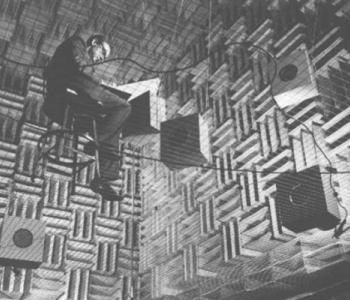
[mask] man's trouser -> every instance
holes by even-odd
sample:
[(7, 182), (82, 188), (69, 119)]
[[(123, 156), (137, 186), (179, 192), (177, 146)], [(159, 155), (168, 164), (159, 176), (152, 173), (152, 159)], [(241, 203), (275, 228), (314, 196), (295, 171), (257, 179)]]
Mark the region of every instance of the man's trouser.
[[(131, 111), (131, 107), (130, 104), (116, 95), (104, 88), (97, 82), (88, 76), (82, 73), (71, 77), (67, 81), (67, 88), (71, 88), (79, 94), (80, 93), (89, 97), (86, 101), (96, 101), (96, 109), (101, 110), (98, 112), (106, 116), (102, 120), (98, 121), (97, 126), (99, 141), (101, 148), (111, 150), (116, 153), (118, 152), (119, 138), (122, 125), (129, 115)], [(100, 153), (100, 169), (102, 178), (108, 180), (113, 180), (118, 178), (119, 163), (116, 158), (109, 154), (110, 151), (101, 150)]]

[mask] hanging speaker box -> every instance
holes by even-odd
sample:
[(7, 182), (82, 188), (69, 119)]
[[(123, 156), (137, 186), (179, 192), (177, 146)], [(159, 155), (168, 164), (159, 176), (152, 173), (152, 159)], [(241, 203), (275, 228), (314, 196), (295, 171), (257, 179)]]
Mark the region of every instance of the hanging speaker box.
[(8, 265), (20, 268), (38, 268), (41, 264), (43, 260), (43, 256), (45, 232), (45, 223), (42, 221), (34, 219), (26, 219), (18, 217), (6, 216), (4, 219), (2, 229), (0, 243), (0, 265)]
[(130, 115), (126, 121), (123, 126), (123, 137), (138, 135), (150, 134), (159, 132), (160, 117), (163, 111), (165, 112), (165, 106), (163, 110), (161, 103), (162, 99), (155, 97), (151, 97), (151, 93), (148, 91), (140, 95), (129, 101), (132, 109)]
[(171, 120), (161, 123), (161, 161), (171, 169), (181, 169), (193, 166), (199, 166), (210, 161), (210, 152), (209, 133), (208, 126), (201, 116), (198, 114), (191, 115)]
[(125, 137), (134, 135), (138, 135), (154, 133), (158, 132), (158, 130), (152, 126), (152, 120), (151, 103), (150, 92), (148, 91), (144, 93), (129, 101), (131, 105), (131, 113), (126, 121), (123, 126), (123, 136)]
[(296, 173), (287, 173), (280, 176), (277, 181), (276, 207), (280, 226), (283, 226), (297, 233), (314, 228), (318, 228), (322, 230), (329, 230), (339, 223), (340, 217), (337, 200), (333, 193), (329, 180), (329, 174), (321, 173), (319, 166), (315, 166)]
[(128, 118), (124, 123), (122, 132), (124, 137), (132, 136), (136, 136), (148, 134), (159, 133), (160, 123), (166, 119), (166, 115), (165, 110), (166, 110), (165, 99), (159, 97), (158, 93), (160, 82), (160, 78), (154, 78), (148, 80), (140, 81), (120, 86), (117, 87), (120, 90), (131, 94), (131, 98), (127, 101), (130, 103), (132, 109)]
[[(306, 46), (303, 45), (288, 55), (277, 60), (277, 72), (276, 77), (272, 85), (275, 100), (280, 107), (283, 108), (296, 105), (319, 94), (317, 88), (315, 79), (313, 74), (314, 74), (308, 54)], [(271, 70), (272, 74), (275, 70)]]

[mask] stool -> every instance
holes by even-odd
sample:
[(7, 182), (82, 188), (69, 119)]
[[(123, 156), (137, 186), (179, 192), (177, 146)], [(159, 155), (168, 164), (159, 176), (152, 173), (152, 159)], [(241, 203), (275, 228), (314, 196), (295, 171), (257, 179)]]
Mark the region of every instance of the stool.
[[(73, 101), (68, 102), (65, 112), (65, 116), (62, 125), (58, 128), (55, 129), (55, 124), (52, 120), (48, 125), (47, 130), (39, 139), (37, 144), (38, 156), (33, 166), (32, 181), (34, 181), (38, 171), (38, 167), (41, 160), (43, 161), (43, 165), (46, 165), (47, 161), (54, 163), (61, 166), (72, 167), (72, 175), (71, 194), (75, 195), (76, 182), (78, 173), (84, 168), (95, 162), (95, 176), (100, 178), (99, 149), (97, 127), (96, 121), (98, 117), (95, 113), (84, 112), (78, 104)], [(84, 162), (78, 162), (78, 153), (82, 153), (78, 148), (79, 136), (88, 139), (85, 135), (87, 131), (82, 128), (81, 123), (84, 119), (90, 122), (93, 136), (92, 141), (95, 145), (94, 154), (94, 159), (90, 159)], [(73, 154), (72, 160), (68, 160), (64, 155), (65, 149), (70, 150)], [(65, 146), (67, 138), (72, 139), (73, 144), (71, 148)], [(78, 94), (67, 91), (76, 95)], [(52, 143), (53, 137), (55, 141)]]

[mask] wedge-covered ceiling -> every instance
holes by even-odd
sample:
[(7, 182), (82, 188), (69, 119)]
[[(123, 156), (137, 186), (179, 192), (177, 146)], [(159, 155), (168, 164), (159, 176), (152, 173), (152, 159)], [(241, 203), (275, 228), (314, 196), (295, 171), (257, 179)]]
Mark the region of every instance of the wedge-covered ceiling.
[[(26, 65), (44, 66), (59, 44), (72, 34), (78, 34), (86, 39), (93, 33), (103, 33), (112, 47), (111, 58), (118, 58), (118, 60), (98, 66), (96, 70), (103, 79), (121, 84), (142, 79), (155, 77), (159, 74), (144, 70), (140, 65), (148, 69), (165, 71), (173, 65), (196, 36), (207, 31), (209, 5), (209, 1), (197, 0), (0, 0), (0, 61), (2, 72), (14, 69), (24, 77), (29, 71), (38, 73), (42, 72), (40, 68), (30, 68)], [(16, 64), (10, 61), (15, 61), (21, 64)], [(139, 65), (130, 61), (136, 61)]]

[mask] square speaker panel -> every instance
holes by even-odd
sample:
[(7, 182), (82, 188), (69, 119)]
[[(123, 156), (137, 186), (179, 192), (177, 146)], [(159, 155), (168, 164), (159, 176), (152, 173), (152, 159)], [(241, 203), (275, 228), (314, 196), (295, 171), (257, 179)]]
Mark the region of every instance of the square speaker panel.
[(199, 166), (208, 162), (210, 158), (210, 147), (208, 126), (202, 117), (198, 114), (191, 115), (171, 120), (161, 123), (161, 161), (171, 169), (182, 169), (188, 167)]
[(151, 99), (151, 95), (149, 91), (148, 91), (130, 100), (129, 102), (131, 105), (131, 112), (128, 118), (123, 126), (122, 132), (124, 137), (138, 135), (150, 134), (154, 133), (158, 133), (159, 131), (156, 127), (157, 109), (155, 106), (157, 104)]
[[(294, 106), (319, 94), (308, 54), (306, 46), (302, 45), (291, 53), (277, 60), (277, 74), (272, 86), (275, 100), (281, 108), (292, 106)], [(274, 68), (271, 72), (275, 72)]]
[(0, 265), (8, 265), (20, 268), (38, 268), (43, 260), (43, 256), (45, 232), (45, 223), (42, 221), (34, 219), (26, 219), (18, 217), (6, 216), (3, 223), (0, 242)]
[(321, 173), (320, 166), (315, 166), (296, 173), (287, 173), (280, 176), (277, 180), (276, 206), (280, 226), (283, 226), (297, 233), (316, 228), (323, 230), (329, 230), (339, 223), (340, 217), (337, 200), (333, 193), (329, 180), (330, 175), (326, 173)]

